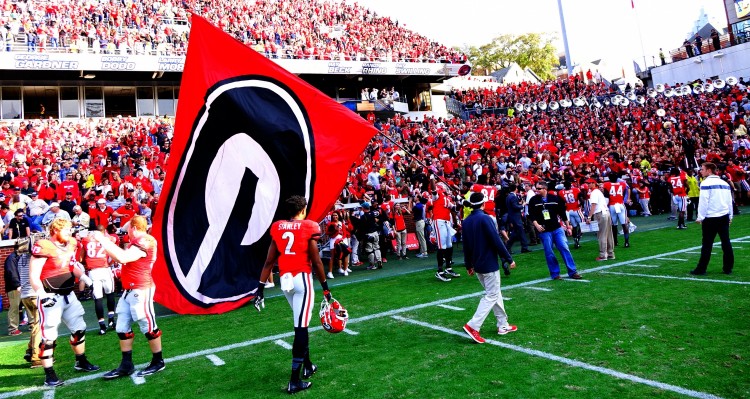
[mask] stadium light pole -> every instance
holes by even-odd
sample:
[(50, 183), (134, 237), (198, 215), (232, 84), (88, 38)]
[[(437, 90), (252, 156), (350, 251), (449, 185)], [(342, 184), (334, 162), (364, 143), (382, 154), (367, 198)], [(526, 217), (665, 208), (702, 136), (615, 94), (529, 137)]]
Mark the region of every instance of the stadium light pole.
[(557, 0), (559, 12), (561, 26), (562, 36), (564, 46), (566, 61), (566, 65), (568, 76), (570, 76), (572, 72), (573, 64), (572, 60), (571, 60), (569, 48), (565, 23), (564, 13), (563, 11), (562, 0)]

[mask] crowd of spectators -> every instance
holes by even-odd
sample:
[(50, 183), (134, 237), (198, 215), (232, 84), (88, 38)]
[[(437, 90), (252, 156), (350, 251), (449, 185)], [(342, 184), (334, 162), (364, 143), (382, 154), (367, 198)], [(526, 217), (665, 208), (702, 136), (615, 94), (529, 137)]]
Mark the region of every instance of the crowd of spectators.
[(54, 0), (36, 2), (0, 0), (0, 51), (11, 51), (14, 43), (24, 43), (28, 52), (40, 52), (61, 49), (66, 52), (85, 52), (117, 54), (185, 55), (189, 37), (189, 22), (192, 14), (200, 15), (247, 45), (270, 58), (412, 62), (465, 62), (465, 55), (431, 40), (408, 29), (396, 20), (381, 16), (359, 5), (335, 1), (280, 0), (236, 1), (224, 0), (212, 1), (190, 0), (177, 1), (133, 0), (81, 2)]

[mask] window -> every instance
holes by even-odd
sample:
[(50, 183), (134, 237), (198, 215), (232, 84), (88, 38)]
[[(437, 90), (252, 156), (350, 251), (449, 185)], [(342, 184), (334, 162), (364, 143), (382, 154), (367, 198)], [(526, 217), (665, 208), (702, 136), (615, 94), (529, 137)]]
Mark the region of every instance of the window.
[(2, 119), (21, 119), (22, 114), (21, 87), (3, 87), (1, 92), (0, 101), (0, 110)]
[(154, 116), (155, 114), (154, 91), (152, 87), (137, 87), (137, 108), (139, 116)]
[(170, 116), (174, 116), (175, 114), (176, 103), (172, 87), (159, 87), (157, 90), (158, 115), (163, 116), (167, 115)]
[(60, 118), (80, 118), (79, 97), (79, 92), (78, 87), (60, 87)]
[(98, 87), (86, 87), (84, 91), (85, 93), (85, 117), (89, 118), (94, 117), (104, 117), (104, 104), (103, 97), (102, 88)]

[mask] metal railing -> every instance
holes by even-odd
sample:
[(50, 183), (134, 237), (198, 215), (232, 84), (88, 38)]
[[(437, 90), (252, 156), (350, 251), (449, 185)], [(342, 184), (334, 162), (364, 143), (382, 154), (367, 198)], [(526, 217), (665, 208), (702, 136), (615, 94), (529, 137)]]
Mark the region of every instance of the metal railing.
[[(700, 50), (700, 54), (692, 54), (695, 56), (703, 54), (706, 54), (736, 45), (731, 43), (730, 36), (727, 34), (720, 36), (720, 49), (713, 49), (713, 41), (709, 38), (704, 39), (701, 46)], [(690, 57), (685, 46), (683, 46), (676, 49), (671, 50), (669, 53), (672, 62), (684, 60)], [(691, 46), (695, 47), (694, 46), (694, 42), (691, 42)]]

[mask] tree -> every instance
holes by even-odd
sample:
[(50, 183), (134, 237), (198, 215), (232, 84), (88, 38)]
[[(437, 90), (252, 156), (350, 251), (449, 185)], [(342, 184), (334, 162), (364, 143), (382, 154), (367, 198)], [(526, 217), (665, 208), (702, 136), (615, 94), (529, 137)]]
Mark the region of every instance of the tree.
[(554, 37), (548, 34), (532, 33), (528, 33), (520, 35), (505, 34), (495, 38), (489, 43), (478, 47), (474, 46), (459, 49), (466, 54), (475, 71), (482, 72), (486, 75), (492, 72), (509, 66), (514, 62), (524, 69), (528, 67), (538, 76), (543, 79), (550, 79), (555, 77), (551, 70), (560, 63), (555, 55), (556, 50), (552, 43)]

